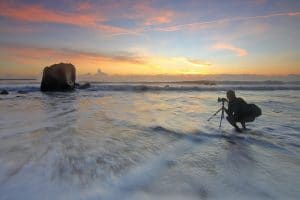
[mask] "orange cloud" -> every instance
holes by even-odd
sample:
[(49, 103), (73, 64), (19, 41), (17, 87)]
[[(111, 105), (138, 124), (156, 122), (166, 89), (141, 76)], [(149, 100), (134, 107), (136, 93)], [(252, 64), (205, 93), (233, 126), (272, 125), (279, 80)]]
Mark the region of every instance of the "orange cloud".
[[(0, 2), (0, 16), (11, 18), (16, 20), (32, 22), (39, 23), (44, 23), (46, 22), (51, 23), (68, 24), (82, 27), (86, 27), (96, 29), (103, 32), (113, 34), (129, 34), (134, 32), (122, 28), (106, 25), (102, 23), (107, 20), (106, 17), (93, 13), (88, 13), (74, 12), (76, 13), (58, 11), (54, 10), (49, 10), (42, 7), (38, 5), (33, 5), (13, 6), (6, 3)], [(79, 8), (84, 9), (82, 8), (88, 9), (88, 3), (83, 5), (79, 5)]]
[(57, 49), (38, 47), (34, 47), (18, 45), (1, 45), (0, 50), (4, 51), (4, 55), (6, 55), (17, 58), (32, 59), (38, 60), (47, 58), (64, 59), (62, 58), (73, 59), (84, 58), (90, 60), (112, 61), (117, 62), (124, 62), (132, 64), (145, 64), (146, 62), (143, 57), (137, 56), (133, 54), (127, 53), (110, 54), (90, 52), (80, 51), (69, 49)]
[(78, 68), (79, 74), (95, 72), (99, 67), (109, 74), (160, 74), (164, 73), (171, 74), (176, 74), (185, 73), (188, 71), (195, 73), (203, 73), (206, 67), (211, 65), (210, 63), (199, 59), (182, 57), (168, 57), (149, 54), (141, 56), (142, 55), (127, 52), (107, 54), (103, 53), (93, 52), (78, 51), (70, 49), (57, 49), (25, 46), (8, 44), (2, 44), (0, 47), (0, 60), (7, 61), (13, 65), (23, 66), (21, 67), (18, 73), (26, 73), (29, 71), (36, 74), (40, 72), (42, 67), (59, 62), (69, 62), (75, 64)]
[(224, 43), (220, 43), (213, 45), (212, 48), (218, 50), (227, 50), (231, 51), (235, 53), (239, 56), (244, 56), (248, 55), (248, 54), (247, 50), (237, 47), (234, 46), (230, 44)]
[(212, 64), (208, 62), (202, 60), (196, 59), (189, 59), (188, 57), (187, 62), (188, 62), (194, 65), (201, 66), (211, 66)]
[[(265, 57), (260, 60), (260, 64), (255, 60), (249, 58), (234, 60), (226, 63), (215, 60), (213, 65), (209, 61), (181, 56), (175, 57), (160, 56), (147, 53), (143, 55), (131, 53), (124, 53), (112, 54), (93, 52), (78, 51), (70, 49), (57, 49), (37, 47), (25, 46), (0, 43), (0, 74), (12, 74), (16, 76), (31, 75), (41, 75), (43, 67), (48, 66), (54, 63), (64, 62), (73, 63), (77, 68), (78, 74), (95, 73), (100, 68), (106, 73), (110, 75), (116, 74), (123, 75), (131, 75), (135, 74), (143, 75), (166, 74), (172, 75), (179, 74), (198, 74), (243, 73), (254, 74), (252, 73), (268, 74), (272, 68), (272, 74), (288, 74), (295, 73), (299, 74), (298, 58), (296, 53), (292, 56), (288, 54), (271, 59)], [(234, 52), (241, 56), (245, 54), (246, 50), (227, 44), (217, 44), (215, 49), (226, 49)]]

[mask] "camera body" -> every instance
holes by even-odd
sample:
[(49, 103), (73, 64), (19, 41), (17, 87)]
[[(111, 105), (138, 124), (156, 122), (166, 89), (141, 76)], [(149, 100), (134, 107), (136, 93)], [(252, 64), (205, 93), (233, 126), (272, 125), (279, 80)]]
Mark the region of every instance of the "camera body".
[(224, 103), (228, 101), (226, 98), (222, 98), (218, 97), (217, 101), (220, 102)]

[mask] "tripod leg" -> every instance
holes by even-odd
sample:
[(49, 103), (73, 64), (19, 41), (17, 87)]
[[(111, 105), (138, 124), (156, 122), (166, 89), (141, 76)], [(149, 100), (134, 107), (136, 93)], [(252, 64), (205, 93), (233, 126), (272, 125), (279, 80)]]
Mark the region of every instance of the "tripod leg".
[(221, 119), (220, 120), (219, 128), (221, 128), (221, 124), (224, 117), (224, 108), (222, 107)]
[(223, 109), (221, 108), (215, 112), (207, 121), (209, 121), (215, 116)]

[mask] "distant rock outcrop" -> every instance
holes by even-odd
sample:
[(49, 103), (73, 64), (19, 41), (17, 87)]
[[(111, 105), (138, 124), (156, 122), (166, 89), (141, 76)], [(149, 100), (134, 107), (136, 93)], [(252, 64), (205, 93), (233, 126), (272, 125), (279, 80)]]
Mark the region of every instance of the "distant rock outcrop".
[(48, 67), (45, 67), (43, 71), (43, 76), (40, 89), (42, 90), (40, 91), (63, 91), (72, 90), (75, 88), (76, 70), (73, 64), (61, 63), (59, 64), (55, 64)]
[(10, 93), (8, 91), (4, 89), (5, 90), (2, 90), (0, 91), (0, 95), (8, 95)]
[(20, 90), (16, 92), (19, 94), (27, 94), (29, 92), (26, 91)]
[(86, 89), (90, 87), (92, 85), (89, 83), (85, 83), (81, 85), (77, 83), (76, 82), (75, 87), (78, 89)]

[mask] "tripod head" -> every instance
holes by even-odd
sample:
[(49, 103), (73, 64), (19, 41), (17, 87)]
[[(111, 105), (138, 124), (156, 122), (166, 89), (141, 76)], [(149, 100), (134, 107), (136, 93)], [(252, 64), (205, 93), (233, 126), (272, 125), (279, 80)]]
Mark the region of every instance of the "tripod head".
[(229, 102), (228, 101), (226, 98), (222, 98), (218, 97), (217, 101), (220, 102), (222, 102), (224, 104), (225, 102)]

